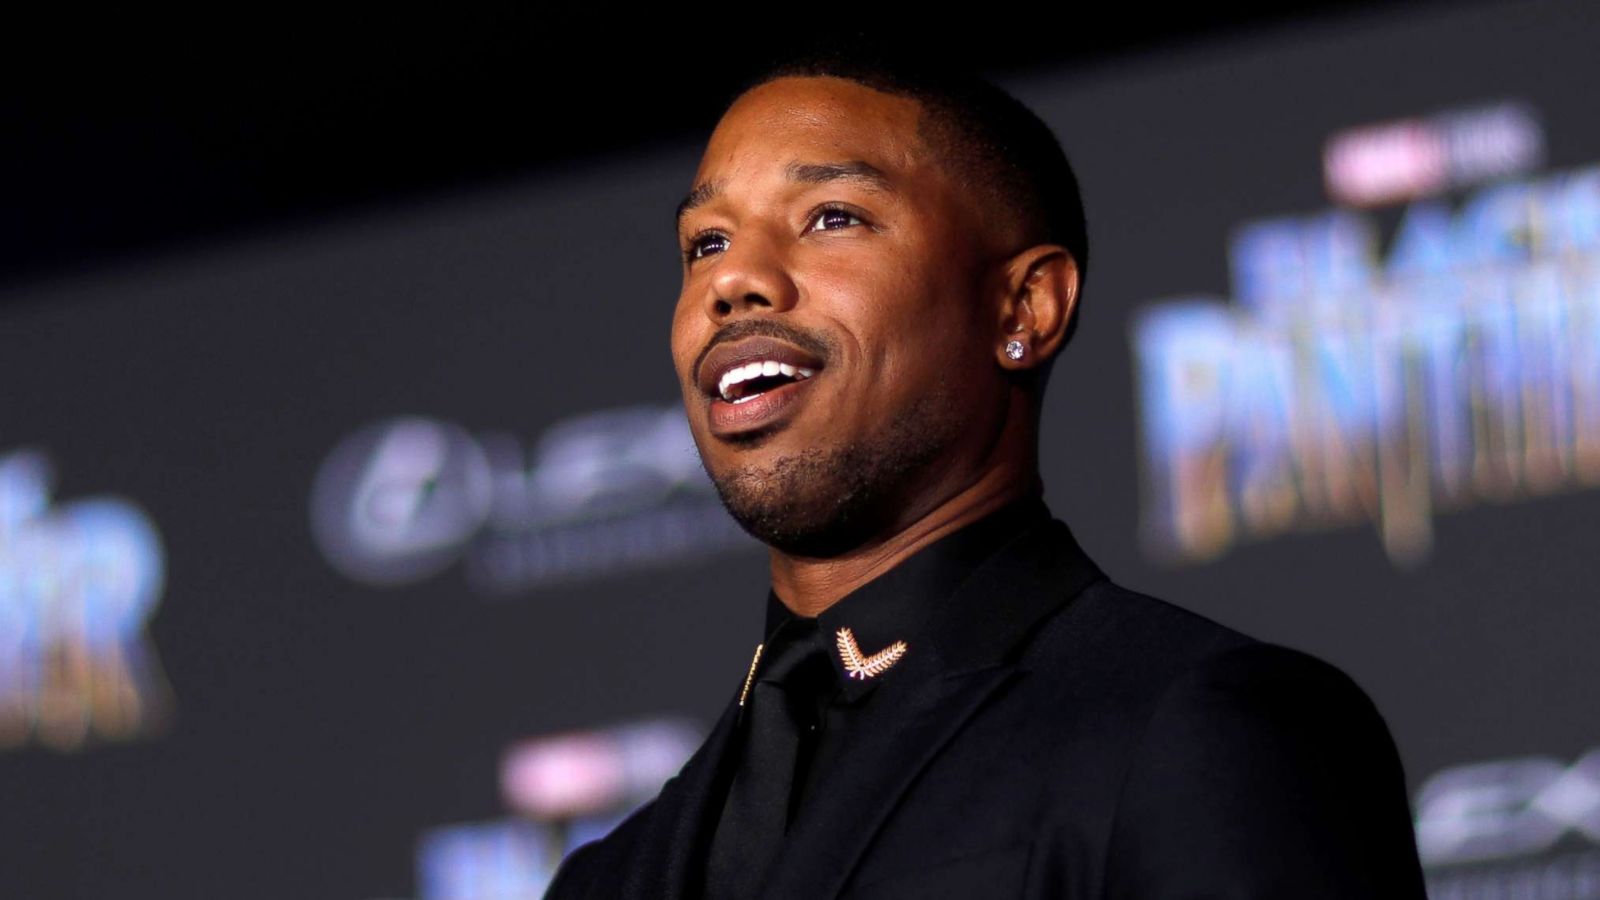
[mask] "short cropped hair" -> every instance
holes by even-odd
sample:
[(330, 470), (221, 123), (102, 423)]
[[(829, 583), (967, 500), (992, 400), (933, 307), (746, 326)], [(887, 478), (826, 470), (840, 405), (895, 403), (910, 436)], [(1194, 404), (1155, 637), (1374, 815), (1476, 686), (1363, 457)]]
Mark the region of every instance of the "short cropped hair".
[(1077, 178), (1054, 132), (1030, 108), (975, 72), (951, 64), (948, 58), (928, 60), (858, 34), (852, 37), (835, 36), (794, 49), (745, 78), (734, 91), (727, 105), (754, 87), (780, 78), (828, 76), (846, 79), (884, 93), (913, 99), (921, 103), (920, 137), (967, 184), (977, 186), (990, 209), (1013, 215), (1031, 244), (1052, 243), (1066, 247), (1078, 269), (1080, 298), (1064, 333), (1063, 348), (1076, 331), (1088, 261), (1086, 221)]

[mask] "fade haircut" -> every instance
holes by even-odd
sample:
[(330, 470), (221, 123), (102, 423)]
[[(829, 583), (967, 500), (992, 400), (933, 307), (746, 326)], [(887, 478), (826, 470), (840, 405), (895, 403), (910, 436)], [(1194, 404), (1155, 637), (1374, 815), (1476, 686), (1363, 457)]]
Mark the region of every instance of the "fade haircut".
[[(839, 77), (881, 92), (918, 101), (923, 113), (919, 118), (919, 137), (963, 183), (979, 191), (978, 200), (1003, 219), (1009, 216), (1020, 225), (1028, 246), (1050, 242), (1065, 247), (1076, 262), (1080, 291), (1061, 345), (1063, 350), (1076, 331), (1088, 261), (1086, 221), (1076, 176), (1054, 132), (1030, 108), (972, 70), (894, 49), (892, 43), (858, 34), (802, 45), (746, 77), (733, 92), (726, 106), (754, 87), (784, 77)], [(1054, 361), (1052, 356), (1039, 373), (1043, 381)]]

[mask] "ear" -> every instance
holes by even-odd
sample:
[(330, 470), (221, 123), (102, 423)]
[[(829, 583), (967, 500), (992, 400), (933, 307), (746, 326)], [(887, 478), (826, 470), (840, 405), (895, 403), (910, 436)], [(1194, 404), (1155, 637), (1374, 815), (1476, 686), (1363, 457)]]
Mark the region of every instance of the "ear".
[[(1059, 350), (1078, 300), (1079, 276), (1077, 265), (1070, 252), (1060, 245), (1047, 244), (1031, 247), (1013, 256), (1005, 265), (1007, 294), (1002, 306), (995, 352), (1002, 367), (1012, 370), (1028, 370), (1041, 366)], [(1013, 341), (1019, 342), (1022, 350), (1020, 358), (1013, 358), (1006, 348)]]

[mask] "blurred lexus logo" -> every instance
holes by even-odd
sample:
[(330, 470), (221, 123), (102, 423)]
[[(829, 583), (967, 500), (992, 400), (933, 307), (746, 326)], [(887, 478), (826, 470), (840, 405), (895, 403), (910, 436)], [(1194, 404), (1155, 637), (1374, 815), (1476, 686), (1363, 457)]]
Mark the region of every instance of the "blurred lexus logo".
[(595, 411), (554, 423), (529, 450), (518, 437), (502, 433), (470, 434), (452, 423), (412, 415), (367, 425), (338, 444), (316, 474), (311, 505), (313, 534), (326, 559), (345, 576), (370, 585), (398, 585), (418, 581), (441, 571), (465, 555), (469, 582), (496, 592), (684, 559), (750, 542), (723, 509), (705, 473), (680, 408), (643, 405)]
[(1600, 843), (1600, 747), (1569, 765), (1551, 757), (1541, 756), (1478, 763), (1445, 769), (1428, 780), (1418, 793), (1416, 830), (1420, 855), (1425, 865), (1436, 866), (1533, 854), (1549, 850), (1566, 835), (1579, 835)]
[(322, 466), (312, 492), (312, 525), (315, 536), (328, 561), (354, 580), (377, 584), (409, 582), (437, 572), (455, 560), (461, 544), (483, 523), (490, 506), (491, 474), (487, 460), (476, 442), (457, 426), (419, 417), (405, 417), (368, 426), (340, 443)]

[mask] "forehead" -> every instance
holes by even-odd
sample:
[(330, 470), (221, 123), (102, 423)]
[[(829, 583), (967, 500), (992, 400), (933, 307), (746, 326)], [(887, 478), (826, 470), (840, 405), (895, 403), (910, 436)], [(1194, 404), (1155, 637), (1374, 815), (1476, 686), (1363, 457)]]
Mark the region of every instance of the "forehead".
[(922, 106), (914, 99), (887, 94), (839, 77), (784, 77), (756, 86), (739, 97), (722, 117), (709, 140), (696, 175), (696, 182), (761, 175), (773, 161), (862, 160), (894, 176), (923, 177), (933, 173), (933, 160), (918, 131)]

